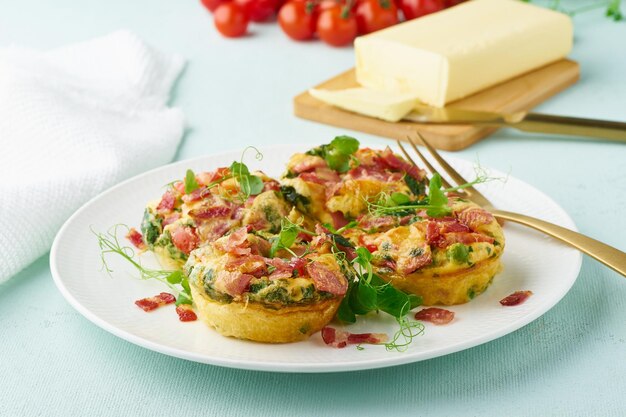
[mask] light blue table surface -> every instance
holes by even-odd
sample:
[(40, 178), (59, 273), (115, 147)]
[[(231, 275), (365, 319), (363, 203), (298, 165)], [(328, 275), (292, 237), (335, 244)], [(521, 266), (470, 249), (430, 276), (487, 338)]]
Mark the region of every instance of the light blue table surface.
[[(505, 337), (465, 351), (422, 362), (380, 370), (329, 374), (284, 374), (243, 371), (193, 363), (140, 348), (103, 331), (77, 313), (61, 296), (52, 282), (47, 254), (0, 287), (0, 416), (142, 416), (205, 415), (324, 416), (328, 415), (515, 416), (626, 416), (626, 280), (588, 257), (572, 290), (556, 307), (534, 322)], [(136, 0), (18, 1), (1, 0), (0, 5), (0, 47), (11, 43), (45, 49), (104, 34), (119, 28), (129, 28), (163, 51), (178, 52), (190, 61), (174, 93), (172, 104), (183, 108), (190, 127), (175, 159), (179, 159), (256, 144), (326, 141), (344, 131), (298, 119), (292, 115), (292, 96), (352, 66), (353, 49), (334, 49), (318, 43), (295, 43), (284, 37), (276, 24), (255, 26), (247, 39), (225, 40), (216, 33), (209, 17), (197, 1)], [(626, 145), (523, 135), (512, 131), (502, 131), (457, 155), (518, 176), (554, 198), (574, 219), (580, 231), (626, 251)], [(582, 63), (581, 82), (537, 108), (543, 112), (626, 121), (626, 22), (612, 23), (599, 10), (575, 17), (576, 38), (572, 58)], [(387, 142), (355, 132), (356, 137)]]

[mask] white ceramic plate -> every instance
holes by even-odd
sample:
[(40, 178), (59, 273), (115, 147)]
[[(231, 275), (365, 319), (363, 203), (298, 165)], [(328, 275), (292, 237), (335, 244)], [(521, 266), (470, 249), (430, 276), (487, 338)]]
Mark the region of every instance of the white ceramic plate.
[[(241, 157), (241, 150), (179, 162), (140, 175), (115, 186), (87, 203), (68, 220), (57, 235), (50, 254), (51, 271), (57, 286), (69, 303), (92, 322), (115, 335), (140, 346), (169, 355), (199, 362), (236, 368), (288, 372), (324, 372), (358, 370), (391, 366), (433, 358), (472, 347), (499, 338), (533, 321), (554, 306), (572, 286), (579, 272), (582, 257), (579, 252), (529, 229), (512, 224), (505, 224), (506, 247), (503, 257), (504, 271), (497, 276), (489, 289), (470, 303), (448, 308), (456, 313), (455, 321), (445, 326), (426, 325), (425, 335), (418, 337), (405, 352), (387, 351), (384, 346), (365, 345), (362, 351), (352, 346), (342, 349), (331, 348), (324, 344), (319, 333), (304, 342), (279, 345), (262, 344), (223, 337), (199, 321), (180, 323), (172, 305), (146, 313), (134, 305), (135, 300), (156, 294), (167, 289), (162, 283), (138, 280), (136, 271), (115, 254), (107, 257), (114, 271), (112, 278), (103, 271), (97, 241), (90, 228), (103, 232), (118, 223), (139, 227), (145, 203), (161, 196), (166, 183), (183, 176), (188, 167), (197, 172), (228, 165)], [(509, 177), (506, 182), (492, 181), (479, 187), (500, 208), (529, 214), (575, 230), (574, 222), (552, 199), (522, 181)], [(312, 147), (301, 145), (262, 148), (265, 159), (259, 162), (249, 156), (245, 162), (253, 169), (263, 169), (269, 176), (279, 177), (290, 154)], [(362, 317), (357, 324), (350, 326), (352, 332), (387, 332), (391, 337), (397, 329), (395, 321), (385, 314)], [(534, 295), (517, 307), (502, 307), (499, 300), (517, 290), (532, 290)], [(473, 164), (449, 157), (450, 162), (467, 178), (474, 178)], [(147, 266), (158, 267), (151, 254), (147, 253), (141, 258)], [(492, 170), (491, 175), (502, 175)]]

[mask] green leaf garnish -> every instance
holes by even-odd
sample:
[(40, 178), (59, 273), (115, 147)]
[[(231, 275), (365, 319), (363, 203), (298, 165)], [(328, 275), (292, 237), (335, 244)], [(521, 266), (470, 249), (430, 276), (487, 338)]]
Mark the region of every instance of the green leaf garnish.
[(255, 147), (249, 146), (242, 152), (241, 161), (234, 161), (229, 168), (233, 177), (236, 178), (240, 186), (240, 190), (239, 198), (241, 202), (245, 202), (251, 195), (259, 195), (263, 190), (264, 184), (261, 178), (251, 174), (249, 169), (243, 162), (244, 153), (249, 149), (253, 149), (257, 152), (255, 156), (256, 160), (262, 160), (263, 156), (261, 152), (257, 149)]
[(249, 176), (244, 177), (241, 183), (242, 192), (247, 195), (256, 195), (260, 194), (263, 190), (264, 184), (261, 178), (257, 176), (251, 175), (247, 175)]
[(393, 193), (390, 195), (381, 192), (374, 202), (368, 201), (366, 203), (370, 214), (374, 216), (383, 216), (387, 215), (404, 216), (416, 213), (417, 210), (426, 210), (427, 215), (431, 217), (436, 218), (447, 216), (452, 213), (451, 209), (448, 205), (448, 200), (446, 193), (459, 190), (495, 179), (481, 173), (477, 177), (474, 181), (454, 187), (443, 189), (440, 175), (436, 173), (430, 179), (428, 195), (419, 197), (411, 201), (411, 197), (403, 193)]
[(121, 244), (118, 237), (118, 228), (130, 230), (127, 225), (117, 224), (104, 233), (97, 232), (92, 229), (91, 230), (97, 238), (101, 253), (102, 266), (110, 276), (114, 272), (109, 266), (106, 257), (109, 254), (115, 254), (120, 256), (127, 261), (138, 270), (141, 279), (145, 280), (154, 279), (161, 282), (166, 285), (177, 294), (177, 300), (176, 305), (183, 304), (192, 304), (192, 299), (188, 279), (181, 271), (161, 270), (150, 269), (143, 266), (135, 259), (135, 253), (132, 248)]
[(347, 172), (350, 168), (350, 161), (353, 160), (353, 154), (359, 149), (359, 141), (356, 139), (345, 135), (336, 137), (332, 140), (330, 144), (322, 145), (320, 147), (310, 150), (308, 154), (320, 156), (325, 160), (330, 168), (340, 173)]
[(358, 149), (360, 144), (358, 140), (349, 136), (343, 135), (335, 137), (331, 142), (330, 146), (337, 151), (343, 154), (348, 155), (355, 153)]
[(185, 180), (184, 182), (184, 186), (185, 194), (189, 194), (200, 187), (196, 180), (194, 172), (190, 169), (189, 168), (186, 172)]
[(273, 243), (270, 249), (270, 258), (275, 257), (278, 250), (284, 249), (291, 253), (293, 256), (297, 256), (290, 248), (292, 247), (296, 240), (299, 233), (307, 234), (312, 236), (316, 236), (316, 234), (301, 227), (301, 223), (294, 223), (284, 217), (281, 221), (281, 230), (277, 235), (269, 240)]
[(428, 198), (429, 208), (427, 208), (427, 215), (431, 217), (443, 217), (452, 213), (451, 209), (448, 206), (448, 200), (445, 194), (445, 190), (442, 190), (442, 182), (439, 174), (435, 172), (430, 181)]

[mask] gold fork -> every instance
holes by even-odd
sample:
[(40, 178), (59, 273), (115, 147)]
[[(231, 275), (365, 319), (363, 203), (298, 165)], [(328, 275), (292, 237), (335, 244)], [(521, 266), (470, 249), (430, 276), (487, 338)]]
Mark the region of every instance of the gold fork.
[[(535, 218), (525, 215), (496, 209), (487, 198), (470, 185), (462, 190), (470, 200), (491, 212), (498, 219), (512, 221), (532, 228), (551, 236), (573, 247), (590, 256), (626, 277), (626, 253), (594, 239), (560, 226)], [(453, 181), (460, 185), (468, 182), (441, 157), (437, 152), (422, 136), (416, 133), (421, 143)], [(433, 174), (438, 172), (424, 156), (417, 147), (413, 139), (409, 137), (408, 139), (413, 149), (423, 162), (427, 169)], [(396, 142), (406, 157), (413, 165), (417, 166), (400, 141)], [(442, 183), (445, 188), (451, 188), (450, 184), (442, 176)]]

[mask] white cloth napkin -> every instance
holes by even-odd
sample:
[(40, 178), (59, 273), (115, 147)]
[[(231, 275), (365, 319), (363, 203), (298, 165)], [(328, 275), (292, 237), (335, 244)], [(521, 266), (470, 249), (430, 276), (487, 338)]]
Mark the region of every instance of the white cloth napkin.
[(119, 31), (100, 38), (44, 52), (14, 47), (0, 49), (0, 284), (49, 250), (55, 234), (66, 219), (87, 200), (125, 178), (171, 161), (184, 132), (184, 119), (181, 110), (167, 107), (170, 90), (185, 65), (183, 58), (155, 51), (130, 32)]

